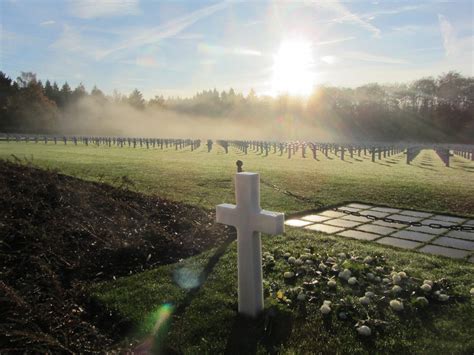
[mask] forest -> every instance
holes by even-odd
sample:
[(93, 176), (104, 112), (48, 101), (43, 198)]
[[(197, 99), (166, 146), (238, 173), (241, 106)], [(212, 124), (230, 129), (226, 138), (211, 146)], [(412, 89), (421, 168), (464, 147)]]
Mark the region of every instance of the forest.
[[(180, 130), (160, 132), (160, 127), (176, 124), (180, 121), (201, 126), (203, 121), (215, 127), (224, 127), (228, 124), (229, 129), (213, 130), (215, 138), (252, 138), (277, 140), (370, 141), (392, 141), (474, 143), (474, 78), (464, 76), (456, 72), (449, 72), (436, 77), (426, 77), (409, 83), (391, 84), (372, 83), (355, 88), (323, 86), (316, 87), (311, 95), (306, 98), (283, 95), (275, 97), (257, 95), (253, 89), (247, 95), (231, 90), (221, 92), (215, 89), (200, 92), (189, 98), (155, 96), (147, 101), (137, 88), (127, 96), (116, 91), (108, 96), (95, 85), (89, 92), (81, 83), (74, 89), (66, 82), (61, 85), (55, 82), (39, 80), (34, 73), (24, 72), (16, 79), (9, 78), (6, 73), (0, 72), (0, 133), (61, 134), (130, 135), (139, 133), (143, 136), (163, 137), (162, 133), (177, 134)], [(143, 130), (130, 132), (128, 127), (133, 124), (134, 117), (146, 118), (138, 122)], [(122, 114), (126, 116), (127, 124), (117, 118)], [(253, 134), (246, 137), (246, 129)]]

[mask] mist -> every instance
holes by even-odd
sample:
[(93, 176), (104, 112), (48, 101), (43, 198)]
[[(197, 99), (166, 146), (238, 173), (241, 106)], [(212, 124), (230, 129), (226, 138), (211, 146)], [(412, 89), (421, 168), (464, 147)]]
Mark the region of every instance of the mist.
[(125, 102), (116, 102), (97, 100), (93, 97), (85, 97), (65, 109), (57, 131), (62, 134), (74, 135), (116, 136), (131, 137), (158, 138), (222, 139), (235, 140), (274, 140), (279, 141), (305, 139), (333, 140), (336, 135), (332, 132), (316, 127), (312, 124), (304, 122), (303, 118), (287, 112), (275, 118), (271, 117), (240, 116), (234, 111), (225, 116), (208, 116), (182, 113), (165, 109), (150, 108), (138, 109)]
[(0, 95), (0, 133), (17, 133), (162, 138), (293, 141), (346, 142), (364, 141), (458, 143), (474, 144), (474, 77), (465, 77), (455, 72), (446, 73), (436, 78), (422, 78), (411, 83), (392, 85), (369, 84), (356, 88), (318, 87), (306, 98), (284, 95), (275, 97), (259, 96), (252, 91), (246, 96), (233, 90), (219, 92), (215, 89), (199, 92), (191, 98), (164, 98), (160, 95), (146, 101), (138, 88), (128, 95), (117, 93), (108, 97), (96, 86), (88, 93), (82, 84), (72, 90), (66, 82), (61, 87), (47, 80), (44, 85), (33, 73), (23, 73), (15, 82), (0, 71), (0, 81), (3, 95)]

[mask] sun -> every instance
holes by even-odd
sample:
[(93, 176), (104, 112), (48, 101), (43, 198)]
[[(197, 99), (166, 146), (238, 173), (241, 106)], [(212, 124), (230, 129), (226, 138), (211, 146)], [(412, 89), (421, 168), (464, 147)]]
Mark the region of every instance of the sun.
[(274, 57), (272, 84), (272, 92), (274, 96), (281, 94), (287, 94), (299, 96), (307, 96), (311, 94), (314, 84), (315, 73), (312, 71), (313, 63), (312, 47), (310, 42), (303, 39), (282, 40), (278, 51)]

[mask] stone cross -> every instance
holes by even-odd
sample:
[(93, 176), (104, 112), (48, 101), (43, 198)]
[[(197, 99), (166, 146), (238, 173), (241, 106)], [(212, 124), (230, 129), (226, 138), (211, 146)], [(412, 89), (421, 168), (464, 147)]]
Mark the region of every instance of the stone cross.
[(237, 231), (238, 265), (238, 305), (239, 313), (255, 318), (263, 309), (262, 261), (260, 232), (271, 234), (280, 234), (284, 232), (284, 214), (266, 211), (260, 208), (259, 173), (238, 172), (235, 177), (235, 185), (236, 205), (226, 204), (221, 204), (216, 207), (216, 219), (218, 223), (234, 226)]

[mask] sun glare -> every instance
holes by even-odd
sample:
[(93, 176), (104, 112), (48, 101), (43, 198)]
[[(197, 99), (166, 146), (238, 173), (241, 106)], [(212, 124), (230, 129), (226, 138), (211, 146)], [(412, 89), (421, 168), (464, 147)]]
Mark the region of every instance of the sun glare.
[(313, 61), (311, 42), (301, 39), (295, 39), (293, 40), (286, 40), (281, 43), (279, 49), (274, 58), (272, 85), (272, 94), (275, 96), (281, 94), (287, 94), (301, 96), (308, 96), (313, 89), (315, 73), (312, 71)]

